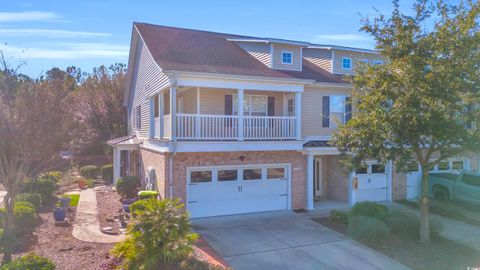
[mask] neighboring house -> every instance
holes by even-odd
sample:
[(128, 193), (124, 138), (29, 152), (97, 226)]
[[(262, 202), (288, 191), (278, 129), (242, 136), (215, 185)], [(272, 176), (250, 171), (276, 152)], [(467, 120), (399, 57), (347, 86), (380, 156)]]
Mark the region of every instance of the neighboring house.
[[(114, 149), (114, 178), (118, 179), (123, 174), (139, 175), (144, 187), (158, 189), (162, 198), (181, 198), (193, 217), (199, 217), (287, 209), (313, 209), (326, 201), (339, 201), (350, 204), (365, 200), (380, 201), (417, 197), (420, 188), (418, 164), (411, 164), (408, 175), (396, 173), (391, 163), (381, 165), (373, 160), (365, 162), (369, 165), (354, 172), (347, 172), (340, 164), (337, 149), (328, 144), (332, 132), (351, 118), (352, 106), (348, 104), (352, 91), (352, 85), (343, 80), (344, 75), (353, 75), (357, 63), (381, 64), (383, 60), (377, 51), (278, 39), (243, 36), (138, 23), (134, 23), (132, 36), (124, 103), (127, 107), (129, 135), (108, 142)], [(457, 158), (440, 164), (436, 170), (467, 169), (471, 165), (468, 158)]]

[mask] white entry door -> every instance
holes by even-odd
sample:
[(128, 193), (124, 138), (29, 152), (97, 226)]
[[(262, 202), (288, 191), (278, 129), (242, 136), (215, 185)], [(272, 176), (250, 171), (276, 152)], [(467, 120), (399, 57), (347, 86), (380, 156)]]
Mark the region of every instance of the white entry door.
[(238, 167), (189, 168), (187, 171), (187, 208), (192, 218), (224, 215), (288, 209), (288, 202), (289, 196), (288, 187), (290, 179), (290, 164), (282, 164), (280, 165), (249, 165)]
[(364, 167), (357, 169), (354, 176), (358, 178), (358, 186), (356, 190), (354, 190), (355, 194), (355, 202), (370, 201), (378, 202), (381, 201), (388, 201), (388, 176), (386, 168), (383, 164), (373, 163), (374, 164), (369, 164)]

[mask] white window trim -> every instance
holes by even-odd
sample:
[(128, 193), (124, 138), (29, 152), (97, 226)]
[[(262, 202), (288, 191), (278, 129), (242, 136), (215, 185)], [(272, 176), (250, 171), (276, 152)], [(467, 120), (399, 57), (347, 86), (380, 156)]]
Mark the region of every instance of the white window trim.
[[(244, 98), (248, 99), (248, 106), (249, 110), (247, 115), (246, 113), (248, 112), (244, 110), (244, 114), (244, 115), (249, 116), (253, 115), (252, 114), (252, 97), (263, 97), (266, 99), (265, 108), (266, 116), (268, 116), (268, 96), (266, 95), (248, 94), (244, 94)], [(236, 108), (238, 102), (236, 102), (232, 102), (233, 104), (232, 109), (232, 113), (237, 113), (238, 115), (238, 108)], [(238, 95), (236, 94), (234, 94), (233, 100), (237, 99), (237, 101), (238, 101)]]
[[(352, 59), (347, 57), (342, 57), (342, 65), (341, 65), (343, 70), (352, 70), (352, 66), (353, 62), (352, 64)], [(345, 60), (349, 60), (350, 62), (350, 68), (345, 68), (343, 63), (344, 61)]]
[(332, 105), (333, 107), (332, 97), (338, 97), (343, 98), (343, 115), (342, 124), (343, 126), (346, 122), (346, 98), (350, 96), (346, 95), (329, 95), (329, 107), (330, 105), (329, 112), (329, 128), (331, 128), (333, 123), (332, 114)]
[[(281, 51), (281, 62), (282, 64), (291, 65), (293, 64), (293, 52), (291, 51)], [(283, 56), (284, 52), (286, 54), (290, 54), (291, 63), (290, 61), (290, 63), (286, 62), (284, 62)]]

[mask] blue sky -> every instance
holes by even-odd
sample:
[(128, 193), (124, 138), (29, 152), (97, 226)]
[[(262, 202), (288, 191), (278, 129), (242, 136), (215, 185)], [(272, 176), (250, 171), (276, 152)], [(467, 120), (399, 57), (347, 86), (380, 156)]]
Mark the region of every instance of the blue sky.
[[(4, 1), (0, 13), (0, 48), (14, 66), (21, 60), (27, 63), (21, 68), (21, 72), (36, 77), (53, 67), (65, 67), (75, 65), (86, 71), (102, 64), (109, 65), (116, 62), (127, 63), (131, 29), (134, 21), (173, 26), (264, 37), (269, 37), (369, 48), (374, 47), (371, 38), (363, 33), (359, 32), (361, 16), (375, 15), (374, 6), (384, 14), (391, 11), (391, 2), (387, 0), (330, 0), (302, 1), (303, 6), (294, 1), (277, 0), (265, 1), (258, 0), (244, 1), (211, 0), (207, 1), (133, 1), (109, 0), (77, 1), (23, 1)], [(401, 2), (408, 10), (412, 0), (405, 0)]]

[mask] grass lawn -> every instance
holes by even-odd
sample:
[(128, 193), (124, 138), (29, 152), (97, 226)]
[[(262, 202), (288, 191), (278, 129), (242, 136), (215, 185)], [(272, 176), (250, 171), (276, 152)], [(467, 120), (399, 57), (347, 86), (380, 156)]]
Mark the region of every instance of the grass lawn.
[(78, 206), (78, 205), (80, 194), (72, 194), (68, 195), (65, 195), (71, 198), (70, 204), (68, 205), (73, 206), (75, 207)]

